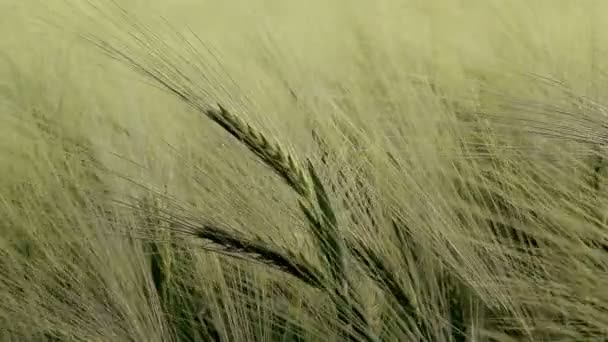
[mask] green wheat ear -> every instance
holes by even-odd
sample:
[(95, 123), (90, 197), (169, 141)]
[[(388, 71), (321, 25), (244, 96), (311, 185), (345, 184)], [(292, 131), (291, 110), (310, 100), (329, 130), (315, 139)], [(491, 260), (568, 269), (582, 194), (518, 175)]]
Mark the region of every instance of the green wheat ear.
[(264, 135), (249, 124), (245, 123), (243, 120), (229, 112), (226, 108), (218, 104), (219, 109), (209, 109), (204, 113), (212, 120), (223, 128), (234, 137), (243, 143), (267, 165), (273, 170), (294, 190), (301, 196), (308, 199), (310, 198), (310, 191), (308, 181), (305, 172), (298, 166), (295, 158), (280, 147), (278, 143), (271, 143)]

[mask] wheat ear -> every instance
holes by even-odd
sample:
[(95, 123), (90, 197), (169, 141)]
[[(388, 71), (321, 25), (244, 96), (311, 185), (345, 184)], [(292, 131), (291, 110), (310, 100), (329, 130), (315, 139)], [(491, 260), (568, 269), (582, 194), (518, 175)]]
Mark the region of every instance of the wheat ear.
[(297, 165), (295, 160), (292, 155), (286, 152), (276, 143), (271, 143), (265, 136), (250, 125), (246, 123), (237, 116), (232, 114), (222, 106), (218, 105), (219, 109), (209, 109), (205, 113), (208, 117), (223, 128), (234, 137), (243, 143), (265, 163), (273, 170), (293, 189), (303, 198), (310, 199), (310, 191), (306, 175), (302, 169)]

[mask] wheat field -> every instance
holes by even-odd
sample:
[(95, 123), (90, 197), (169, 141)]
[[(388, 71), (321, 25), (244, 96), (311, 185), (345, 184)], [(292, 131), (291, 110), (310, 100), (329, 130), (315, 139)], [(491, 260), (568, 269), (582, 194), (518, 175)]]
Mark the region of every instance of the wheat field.
[(120, 1), (104, 0), (0, 0), (0, 341), (285, 341), (456, 341), (608, 341), (608, 228), (605, 159), (608, 136), (607, 86), (608, 2), (597, 0), (328, 0)]

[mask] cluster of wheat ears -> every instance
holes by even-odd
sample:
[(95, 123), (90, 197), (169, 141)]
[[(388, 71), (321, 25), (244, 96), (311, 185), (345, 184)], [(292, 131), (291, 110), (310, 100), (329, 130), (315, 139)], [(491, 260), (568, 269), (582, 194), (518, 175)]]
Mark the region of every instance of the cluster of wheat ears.
[[(45, 181), (58, 185), (52, 195), (31, 185), (10, 185), (14, 193), (0, 196), (0, 232), (12, 232), (0, 240), (0, 338), (48, 341), (113, 341), (146, 339), (157, 341), (455, 341), (608, 341), (608, 319), (606, 218), (603, 211), (608, 201), (602, 190), (605, 139), (597, 116), (579, 113), (602, 113), (602, 106), (546, 79), (540, 80), (563, 97), (568, 109), (507, 100), (513, 113), (534, 112), (535, 117), (481, 114), (459, 103), (448, 103), (432, 83), (425, 84), (434, 109), (451, 113), (428, 119), (435, 130), (426, 137), (419, 135), (420, 144), (453, 144), (423, 157), (425, 146), (409, 154), (398, 141), (392, 147), (388, 136), (375, 143), (356, 118), (324, 118), (332, 127), (316, 126), (306, 133), (313, 152), (302, 152), (259, 128), (240, 107), (199, 87), (197, 80), (211, 82), (193, 41), (173, 31), (181, 50), (117, 6), (110, 16), (99, 11), (95, 14), (123, 32), (122, 38), (105, 38), (84, 28), (74, 33), (103, 53), (129, 67), (210, 122), (250, 158), (282, 186), (282, 206), (296, 209), (283, 215), (269, 203), (267, 215), (286, 225), (278, 231), (306, 242), (280, 244), (259, 230), (247, 231), (233, 224), (240, 213), (231, 213), (224, 223), (221, 216), (203, 217), (171, 196), (144, 186), (144, 196), (121, 196), (104, 182), (119, 174), (98, 160), (94, 149), (62, 132), (35, 109), (27, 112), (37, 124), (36, 131), (61, 152), (48, 158), (53, 170)], [(380, 111), (391, 111), (390, 91), (372, 83), (369, 96)], [(417, 121), (409, 127), (394, 115), (389, 132), (415, 132)], [(130, 182), (138, 184), (137, 178), (118, 175)], [(391, 192), (393, 186), (409, 190)], [(209, 197), (231, 195), (208, 193)], [(85, 178), (87, 183), (70, 184)], [(294, 102), (298, 94), (290, 89)]]

